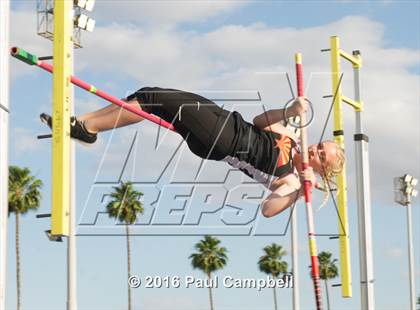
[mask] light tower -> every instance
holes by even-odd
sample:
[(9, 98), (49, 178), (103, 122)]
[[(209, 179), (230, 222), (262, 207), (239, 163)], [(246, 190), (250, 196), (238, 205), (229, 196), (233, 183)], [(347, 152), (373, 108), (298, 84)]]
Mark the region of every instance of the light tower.
[(7, 248), (8, 213), (8, 156), (8, 148), (9, 142), (8, 138), (9, 122), (9, 35), (9, 30), (10, 0), (0, 0), (0, 36), (1, 40), (0, 49), (0, 133), (0, 309), (6, 309), (6, 298)]
[[(75, 48), (82, 48), (81, 35), (82, 30), (92, 32), (95, 26), (95, 20), (83, 13), (86, 12), (92, 12), (95, 4), (95, 0), (74, 0), (73, 14), (74, 18), (73, 38), (72, 39)], [(37, 0), (37, 34), (49, 40), (53, 41), (54, 17), (54, 0)]]
[(401, 205), (406, 207), (407, 215), (407, 226), (408, 248), (409, 277), (410, 289), (410, 310), (416, 310), (415, 278), (414, 263), (413, 244), (412, 231), (411, 208), (411, 203), (412, 197), (416, 197), (418, 192), (415, 188), (418, 182), (413, 176), (406, 174), (401, 177), (394, 178), (394, 198), (395, 202)]

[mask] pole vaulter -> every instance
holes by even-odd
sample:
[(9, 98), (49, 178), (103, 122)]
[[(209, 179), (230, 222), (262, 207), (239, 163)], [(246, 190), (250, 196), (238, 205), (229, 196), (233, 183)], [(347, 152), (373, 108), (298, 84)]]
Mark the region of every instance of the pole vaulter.
[[(124, 101), (105, 92), (95, 87), (91, 84), (85, 82), (74, 76), (71, 76), (71, 82), (78, 87), (90, 92), (103, 99), (119, 106), (124, 109), (151, 121), (172, 131), (176, 131), (172, 124), (160, 118), (146, 112), (135, 106), (128, 105)], [(16, 58), (30, 65), (35, 65), (41, 68), (50, 73), (53, 73), (53, 66), (50, 64), (41, 60), (36, 56), (20, 48), (16, 47), (11, 47), (11, 55)]]
[[(311, 259), (311, 276), (312, 276), (315, 293), (316, 303), (317, 310), (322, 310), (321, 294), (319, 270), (319, 264), (316, 244), (312, 205), (311, 181), (304, 179), (304, 192), (306, 208), (307, 221), (309, 244), (309, 248)], [(302, 172), (309, 167), (309, 162), (307, 141), (306, 122), (306, 116), (303, 112), (300, 117), (301, 139)], [(298, 97), (304, 96), (302, 65), (302, 58), (300, 52), (295, 54), (297, 84), (297, 93)]]

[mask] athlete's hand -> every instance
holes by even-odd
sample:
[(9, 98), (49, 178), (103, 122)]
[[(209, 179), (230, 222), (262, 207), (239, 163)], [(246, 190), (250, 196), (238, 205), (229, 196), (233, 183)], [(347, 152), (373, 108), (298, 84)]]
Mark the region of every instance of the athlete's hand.
[(309, 180), (310, 181), (312, 186), (315, 187), (317, 186), (317, 180), (312, 167), (308, 167), (300, 173), (300, 178), (302, 185), (305, 180)]
[(308, 110), (308, 106), (309, 106), (307, 97), (303, 97), (297, 97), (294, 101), (290, 108), (291, 109), (293, 114), (296, 115), (300, 115), (304, 113)]

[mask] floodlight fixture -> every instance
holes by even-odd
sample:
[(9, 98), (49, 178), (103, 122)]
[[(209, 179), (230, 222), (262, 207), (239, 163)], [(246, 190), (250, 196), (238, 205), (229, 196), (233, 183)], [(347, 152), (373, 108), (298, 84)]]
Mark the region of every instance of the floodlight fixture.
[(90, 12), (92, 12), (95, 4), (95, 0), (87, 0), (84, 9)]
[(408, 206), (411, 202), (411, 197), (415, 197), (418, 195), (418, 191), (415, 188), (418, 182), (418, 180), (412, 176), (408, 174), (406, 174), (401, 177), (394, 178), (394, 191), (395, 195), (394, 198), (395, 202), (396, 202), (404, 206)]
[(414, 177), (408, 174), (405, 174), (403, 177), (403, 181), (408, 184), (411, 184), (412, 181), (417, 179), (412, 178)]
[(80, 7), (80, 8), (84, 8), (86, 4), (87, 0), (74, 0), (74, 5)]
[(74, 0), (74, 2), (75, 6), (79, 7), (85, 10), (90, 12), (93, 11), (94, 6), (95, 4), (95, 0)]
[(75, 26), (84, 30), (89, 31), (87, 32), (92, 32), (95, 26), (95, 20), (91, 18), (84, 14), (80, 14), (76, 16), (75, 21)]
[(85, 29), (89, 17), (83, 14), (79, 14), (81, 15), (76, 16), (75, 23), (76, 26), (80, 28)]
[(96, 22), (94, 19), (90, 18), (89, 18), (87, 23), (86, 28), (85, 30), (89, 32), (92, 32), (94, 29)]

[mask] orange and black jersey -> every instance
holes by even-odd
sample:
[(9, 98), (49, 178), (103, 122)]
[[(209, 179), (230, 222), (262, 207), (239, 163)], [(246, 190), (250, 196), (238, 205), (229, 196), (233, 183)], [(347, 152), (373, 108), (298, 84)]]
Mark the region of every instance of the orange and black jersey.
[(237, 135), (239, 136), (237, 145), (231, 155), (226, 157), (224, 160), (234, 167), (239, 169), (252, 178), (262, 183), (268, 187), (274, 177), (281, 177), (294, 172), (293, 157), (293, 151), (296, 146), (295, 141), (288, 136), (263, 130), (243, 120), (239, 113), (236, 115)]

